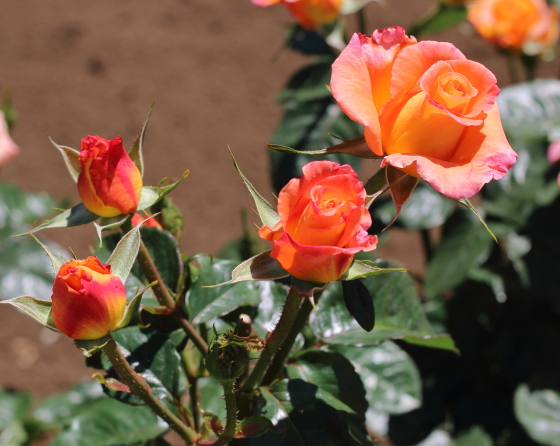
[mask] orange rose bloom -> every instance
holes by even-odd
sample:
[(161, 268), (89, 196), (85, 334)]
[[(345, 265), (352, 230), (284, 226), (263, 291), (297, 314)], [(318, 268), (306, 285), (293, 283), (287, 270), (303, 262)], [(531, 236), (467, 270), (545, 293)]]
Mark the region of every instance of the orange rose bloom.
[(559, 37), (558, 14), (556, 9), (548, 5), (546, 0), (477, 0), (469, 6), (468, 18), (482, 37), (498, 47), (517, 51), (521, 50), (530, 55), (539, 54), (555, 45)]
[(299, 179), (293, 179), (281, 190), (278, 200), (278, 210), (281, 220), (273, 229), (265, 225), (260, 229), (259, 234), (265, 240), (274, 241), (271, 257), (277, 259), (285, 270), (298, 279), (316, 283), (324, 283), (337, 280), (348, 268), (357, 252), (375, 250), (378, 237), (368, 235), (367, 230), (371, 225), (371, 218), (365, 204), (366, 193), (362, 183), (357, 180), (357, 175), (349, 165), (341, 165), (328, 161), (315, 161), (303, 166), (303, 176)]
[(402, 27), (395, 27), (375, 31), (372, 36), (356, 34), (334, 63), (331, 84), (332, 93), (343, 111), (353, 120), (365, 126), (365, 140), (375, 155), (384, 156), (382, 167), (388, 164), (410, 175), (424, 179), (436, 190), (449, 197), (457, 199), (470, 197), (478, 192), (484, 184), (493, 179), (500, 179), (515, 162), (516, 156), (505, 137), (495, 101), (499, 91), (495, 76), (481, 64), (468, 60), (453, 44), (430, 41), (417, 42), (414, 38), (407, 37)]
[(102, 217), (114, 217), (121, 214), (135, 213), (142, 188), (142, 178), (140, 172), (123, 147), (121, 136), (109, 141), (98, 136), (89, 136), (81, 140), (81, 149), (79, 159), (82, 167), (78, 177), (78, 191), (84, 205), (88, 210)]
[[(144, 216), (139, 213), (135, 213), (132, 218), (131, 222), (134, 227), (138, 226), (143, 221), (147, 218), (153, 216), (150, 213), (145, 216)], [(143, 227), (154, 227), (159, 229), (163, 229), (159, 222), (154, 218), (149, 219), (151, 220), (146, 221), (146, 223), (144, 223)]]
[(71, 338), (81, 340), (91, 340), (100, 338), (108, 334), (116, 328), (122, 319), (126, 305), (126, 291), (121, 279), (111, 274), (111, 265), (102, 265), (96, 257), (91, 256), (84, 260), (70, 260), (61, 267), (54, 281), (52, 298), (52, 314), (56, 328)]
[(332, 22), (337, 19), (341, 7), (344, 0), (252, 0), (253, 3), (260, 6), (268, 6), (277, 3), (281, 3), (285, 5), (295, 19), (301, 26), (309, 29), (313, 29), (319, 25), (327, 24)]

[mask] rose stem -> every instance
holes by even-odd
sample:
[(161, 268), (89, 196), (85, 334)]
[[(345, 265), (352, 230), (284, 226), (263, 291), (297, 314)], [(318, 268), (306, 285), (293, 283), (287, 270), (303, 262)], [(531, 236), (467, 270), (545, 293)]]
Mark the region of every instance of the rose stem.
[(220, 437), (212, 446), (225, 446), (234, 438), (237, 422), (237, 415), (236, 402), (234, 390), (234, 382), (223, 382), (222, 384), (224, 391), (224, 397), (226, 405), (226, 425)]
[(278, 322), (275, 328), (266, 338), (266, 346), (262, 352), (256, 364), (248, 378), (240, 389), (245, 392), (251, 391), (260, 382), (261, 378), (269, 364), (271, 357), (283, 344), (288, 336), (297, 317), (301, 302), (303, 297), (292, 287), (288, 293), (282, 313)]
[[(171, 315), (174, 319), (181, 327), (201, 352), (205, 355), (208, 349), (208, 345), (204, 339), (199, 334), (194, 326), (190, 323), (177, 305), (174, 298), (170, 294), (161, 277), (147, 248), (141, 239), (138, 255), (138, 261), (145, 276), (150, 283), (157, 281), (157, 284), (153, 286), (154, 293), (159, 303), (172, 311)], [(133, 228), (129, 219), (123, 225), (123, 229), (126, 234)]]
[(114, 339), (110, 338), (109, 342), (102, 348), (117, 373), (133, 394), (139, 397), (152, 409), (155, 414), (161, 418), (189, 444), (195, 444), (200, 438), (196, 432), (187, 426), (176, 416), (160, 401), (154, 395), (149, 385), (142, 376), (134, 371), (118, 347)]
[[(307, 323), (310, 314), (313, 309), (309, 299), (305, 299), (300, 309), (288, 335), (278, 351), (275, 355), (270, 366), (267, 371), (261, 383), (264, 386), (268, 385), (273, 382), (279, 373), (283, 366), (285, 361), (289, 354), (297, 336)], [(321, 294), (319, 291), (315, 297), (315, 301), (317, 302)]]

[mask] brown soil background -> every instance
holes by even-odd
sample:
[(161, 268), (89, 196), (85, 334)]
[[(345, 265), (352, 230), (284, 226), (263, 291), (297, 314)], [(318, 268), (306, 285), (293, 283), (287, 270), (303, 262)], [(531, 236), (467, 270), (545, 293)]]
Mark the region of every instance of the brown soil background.
[[(282, 114), (273, 98), (294, 71), (305, 64), (308, 58), (281, 49), (284, 30), (291, 20), (283, 7), (259, 8), (247, 0), (98, 0), (92, 3), (81, 0), (0, 0), (0, 88), (11, 88), (19, 119), (12, 135), (21, 148), (21, 155), (2, 170), (2, 181), (11, 181), (29, 191), (47, 191), (54, 197), (78, 202), (78, 194), (57, 151), (48, 143), (47, 134), (59, 143), (78, 148), (80, 139), (89, 134), (112, 138), (121, 134), (128, 148), (143, 123), (153, 98), (158, 99), (147, 134), (144, 154), (146, 163), (145, 184), (156, 185), (162, 177), (176, 177), (189, 167), (192, 175), (171, 195), (185, 216), (183, 247), (188, 254), (199, 251), (217, 252), (226, 242), (241, 234), (239, 209), (251, 207), (250, 197), (232, 165), (226, 149), (229, 143), (245, 173), (262, 193), (269, 191), (268, 154), (265, 146)], [(91, 375), (79, 353), (67, 338), (54, 336), (9, 307), (0, 307), (0, 386), (32, 391), (38, 400)], [(483, 63), (498, 76), (500, 87), (509, 84), (505, 60), (474, 34), (468, 23), (431, 38), (453, 42), (469, 58)], [(432, 0), (388, 0), (384, 6), (373, 2), (365, 9), (370, 30), (396, 25), (407, 26), (435, 5)], [(380, 255), (399, 260), (421, 273), (420, 242), (417, 234), (399, 231), (379, 250)], [(46, 231), (42, 234), (73, 250), (79, 258), (87, 255), (95, 237), (92, 225), (86, 227)], [(558, 71), (557, 61), (540, 66), (539, 77), (555, 77)], [(352, 30), (356, 23), (350, 16), (347, 23)], [(364, 178), (372, 170), (365, 167)]]

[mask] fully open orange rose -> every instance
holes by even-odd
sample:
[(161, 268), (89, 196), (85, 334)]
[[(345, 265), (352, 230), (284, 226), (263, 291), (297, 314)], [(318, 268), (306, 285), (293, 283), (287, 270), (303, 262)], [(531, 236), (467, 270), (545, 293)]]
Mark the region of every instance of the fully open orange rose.
[(91, 256), (84, 260), (71, 260), (62, 265), (55, 279), (52, 297), (52, 315), (57, 329), (73, 339), (84, 340), (98, 339), (108, 334), (116, 328), (122, 319), (126, 305), (126, 290), (121, 280), (112, 274), (110, 265), (102, 265), (95, 256)]
[(102, 217), (114, 217), (118, 215), (132, 213), (136, 211), (142, 187), (142, 178), (140, 172), (125, 150), (120, 137), (111, 140), (107, 140), (98, 136), (89, 136), (81, 140), (81, 149), (79, 158), (81, 166), (77, 184), (80, 197), (85, 207), (90, 211)]
[(263, 225), (258, 234), (266, 240), (274, 241), (271, 257), (277, 259), (283, 268), (298, 279), (316, 283), (324, 283), (337, 280), (348, 268), (357, 252), (375, 250), (378, 237), (368, 235), (367, 230), (372, 224), (368, 210), (364, 206), (366, 194), (362, 183), (357, 180), (357, 175), (349, 165), (341, 165), (328, 161), (315, 161), (303, 166), (303, 176), (299, 179), (293, 179), (281, 190), (278, 200), (278, 210), (281, 220), (273, 229)]
[(551, 48), (557, 42), (559, 34), (558, 13), (556, 9), (548, 5), (546, 0), (476, 0), (469, 7), (468, 18), (476, 29), (484, 38), (500, 48), (516, 50), (522, 50), (526, 53), (532, 55), (540, 54), (547, 49)]
[(260, 6), (268, 6), (277, 3), (281, 3), (285, 5), (298, 23), (305, 28), (312, 29), (319, 25), (331, 23), (339, 16), (339, 12), (344, 0), (252, 0), (253, 3)]
[(366, 142), (374, 153), (384, 157), (382, 165), (390, 165), (410, 175), (423, 178), (436, 190), (449, 197), (457, 199), (470, 197), (478, 192), (484, 184), (493, 179), (500, 179), (515, 162), (516, 156), (505, 137), (495, 101), (499, 91), (495, 76), (481, 64), (466, 59), (464, 55), (450, 43), (427, 41), (419, 42), (406, 36), (402, 28), (395, 27), (375, 31), (372, 36), (356, 34), (334, 63), (331, 84), (332, 93), (343, 111), (352, 119), (364, 125)]

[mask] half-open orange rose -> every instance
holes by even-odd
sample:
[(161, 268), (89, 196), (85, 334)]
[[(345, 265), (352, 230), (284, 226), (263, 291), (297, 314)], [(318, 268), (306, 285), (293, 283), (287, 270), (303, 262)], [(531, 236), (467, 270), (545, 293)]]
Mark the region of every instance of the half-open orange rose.
[(102, 265), (95, 256), (91, 256), (84, 260), (71, 260), (62, 265), (54, 281), (52, 298), (52, 314), (56, 328), (71, 338), (81, 340), (89, 340), (101, 338), (114, 330), (122, 319), (126, 305), (126, 290), (121, 280), (112, 274), (110, 265)]
[(374, 153), (384, 157), (382, 166), (388, 164), (410, 175), (423, 178), (436, 190), (449, 197), (457, 199), (470, 197), (478, 192), (484, 184), (493, 179), (500, 179), (515, 162), (516, 156), (505, 137), (495, 101), (499, 91), (495, 76), (481, 64), (466, 59), (464, 55), (450, 43), (427, 41), (419, 42), (406, 36), (402, 28), (395, 27), (375, 31), (372, 36), (356, 34), (334, 63), (331, 84), (332, 93), (342, 109), (350, 118), (364, 125), (366, 142)]
[(339, 16), (343, 0), (252, 0), (253, 3), (260, 6), (268, 6), (277, 3), (281, 3), (285, 5), (298, 23), (305, 28), (312, 29), (320, 25), (331, 23)]
[(281, 190), (278, 200), (278, 210), (281, 220), (274, 228), (263, 226), (258, 235), (267, 240), (274, 241), (271, 257), (277, 259), (283, 268), (298, 279), (316, 283), (324, 283), (337, 280), (348, 268), (357, 252), (375, 250), (378, 237), (368, 235), (367, 230), (371, 225), (371, 218), (365, 206), (366, 193), (362, 183), (357, 180), (357, 175), (349, 165), (341, 165), (328, 161), (315, 161), (303, 166), (303, 176), (299, 179), (293, 179)]
[(476, 0), (469, 5), (468, 18), (481, 36), (493, 44), (501, 48), (519, 51), (520, 50), (530, 55), (537, 55), (550, 48), (559, 40), (558, 11), (553, 7), (549, 6), (546, 0)]
[(89, 136), (81, 140), (81, 147), (79, 159), (81, 164), (81, 170), (78, 177), (78, 192), (85, 207), (90, 211), (102, 217), (112, 217), (122, 214), (134, 213), (137, 207), (142, 187), (142, 178), (140, 172), (123, 147), (121, 136), (111, 140), (107, 140), (98, 136)]

